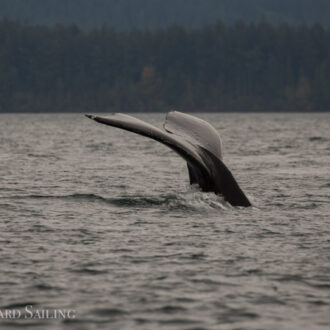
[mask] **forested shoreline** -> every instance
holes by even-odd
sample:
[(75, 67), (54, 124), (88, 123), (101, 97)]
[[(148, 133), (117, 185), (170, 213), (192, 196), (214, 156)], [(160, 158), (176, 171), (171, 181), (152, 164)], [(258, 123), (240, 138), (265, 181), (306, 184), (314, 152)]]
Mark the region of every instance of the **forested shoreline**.
[(0, 26), (0, 112), (67, 111), (136, 111), (140, 112), (165, 111), (173, 108), (188, 111), (330, 111), (330, 32), (318, 25), (296, 27), (283, 24), (275, 27), (264, 21), (249, 24), (240, 22), (228, 27), (221, 22), (198, 29), (190, 29), (179, 26), (172, 26), (165, 29), (119, 31), (105, 27), (85, 31), (73, 25), (52, 27), (29, 25), (2, 19)]

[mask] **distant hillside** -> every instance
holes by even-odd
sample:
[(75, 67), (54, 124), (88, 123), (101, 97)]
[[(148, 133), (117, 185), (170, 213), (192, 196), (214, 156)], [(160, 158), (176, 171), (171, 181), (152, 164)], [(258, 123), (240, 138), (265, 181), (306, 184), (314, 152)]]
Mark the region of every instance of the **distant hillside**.
[(0, 20), (0, 105), (0, 112), (17, 111), (163, 111), (173, 108), (192, 111), (330, 111), (330, 32), (319, 26), (307, 27), (294, 27), (287, 25), (275, 27), (266, 22), (255, 24), (239, 23), (229, 27), (219, 22), (200, 29), (190, 29), (177, 26), (150, 31), (137, 29), (125, 32), (107, 28), (95, 29), (88, 31), (72, 26), (36, 26)]
[(136, 27), (146, 27), (155, 28), (178, 24), (188, 27), (198, 27), (215, 22), (219, 19), (226, 23), (232, 23), (240, 19), (247, 21), (257, 21), (264, 17), (269, 21), (275, 24), (285, 22), (292, 24), (311, 24), (318, 23), (328, 28), (330, 27), (330, 0), (0, 0), (0, 18), (6, 17), (10, 19), (25, 21), (34, 24), (44, 24), (51, 25), (59, 23), (66, 24), (73, 23), (86, 28), (95, 27), (105, 25), (121, 29)]

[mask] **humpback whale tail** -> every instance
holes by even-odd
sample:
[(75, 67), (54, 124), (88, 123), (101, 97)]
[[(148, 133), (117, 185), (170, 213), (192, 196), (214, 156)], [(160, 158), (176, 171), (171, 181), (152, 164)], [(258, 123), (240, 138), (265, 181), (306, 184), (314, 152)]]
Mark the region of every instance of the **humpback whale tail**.
[(207, 122), (193, 116), (176, 111), (172, 111), (167, 114), (165, 122), (163, 126), (164, 130), (158, 128), (141, 120), (128, 115), (117, 113), (105, 118), (93, 115), (85, 115), (89, 118), (103, 124), (123, 129), (155, 140), (169, 147), (186, 160), (191, 184), (196, 183), (206, 192), (212, 192), (223, 195), (224, 199), (234, 206), (251, 206), (251, 204), (229, 170), (222, 161), (222, 146), (220, 137), (217, 131)]

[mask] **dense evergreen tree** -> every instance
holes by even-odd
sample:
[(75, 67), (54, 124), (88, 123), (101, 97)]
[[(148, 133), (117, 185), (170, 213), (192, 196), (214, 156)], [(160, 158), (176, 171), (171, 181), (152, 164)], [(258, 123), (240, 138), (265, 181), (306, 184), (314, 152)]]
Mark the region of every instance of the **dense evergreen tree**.
[(73, 25), (52, 27), (36, 26), (3, 20), (0, 24), (0, 111), (146, 111), (164, 111), (175, 108), (187, 111), (288, 111), (326, 111), (330, 109), (330, 33), (319, 25), (294, 27), (286, 24), (274, 27), (264, 20), (256, 24), (239, 22), (229, 27), (221, 22), (198, 29), (189, 29), (178, 26), (155, 30), (132, 30), (124, 32), (104, 27), (88, 31), (82, 30)]

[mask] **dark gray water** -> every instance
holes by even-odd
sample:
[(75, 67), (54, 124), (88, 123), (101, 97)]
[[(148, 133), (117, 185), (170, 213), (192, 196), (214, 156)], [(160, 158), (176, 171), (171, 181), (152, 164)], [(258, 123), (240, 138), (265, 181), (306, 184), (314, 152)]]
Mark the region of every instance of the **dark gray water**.
[[(0, 293), (0, 311), (18, 310), (23, 312), (27, 305), (36, 310), (74, 310), (75, 318), (10, 318), (0, 317), (1, 329), (25, 328), (68, 329), (330, 329), (330, 114), (234, 114), (200, 115), (218, 129), (223, 138), (224, 160), (255, 206), (251, 208), (233, 208), (217, 196), (200, 192), (197, 188), (189, 186), (185, 162), (164, 146), (142, 137), (92, 122), (82, 115), (42, 114), (17, 115), (1, 114), (0, 119)], [(160, 126), (165, 115), (139, 115)]]

